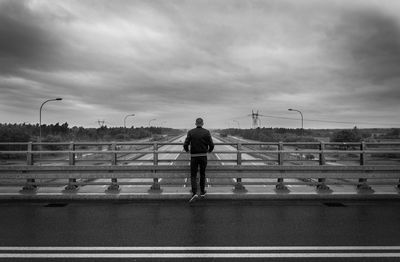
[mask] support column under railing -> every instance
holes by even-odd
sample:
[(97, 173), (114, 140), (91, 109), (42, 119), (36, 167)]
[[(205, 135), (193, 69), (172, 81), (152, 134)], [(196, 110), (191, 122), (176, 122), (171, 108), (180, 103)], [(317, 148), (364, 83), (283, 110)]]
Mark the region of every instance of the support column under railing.
[(111, 178), (111, 183), (108, 187), (106, 191), (107, 192), (115, 193), (120, 191), (120, 186), (119, 186), (117, 178)]
[[(26, 183), (22, 189), (22, 191), (26, 191), (31, 192), (29, 191), (34, 191), (37, 189), (37, 185), (35, 183), (35, 179), (33, 178), (28, 178), (26, 181)], [(33, 148), (33, 143), (31, 142), (30, 141), (27, 145), (27, 165), (33, 165), (34, 163), (33, 152), (32, 154)]]
[[(246, 191), (246, 190), (242, 183), (242, 178), (236, 178), (236, 183), (234, 189), (235, 192), (242, 192)], [(237, 146), (237, 166), (241, 166), (242, 164), (242, 158), (241, 147), (241, 143), (238, 143)]]
[[(68, 178), (69, 182), (65, 189), (66, 192), (76, 192), (79, 187), (80, 186), (76, 185), (76, 178)], [(71, 142), (69, 145), (69, 165), (71, 166), (75, 165), (75, 146), (74, 142)]]
[[(158, 145), (159, 144), (155, 143), (153, 145), (153, 164), (154, 166), (158, 166)], [(160, 192), (161, 190), (158, 178), (153, 178), (153, 183), (150, 189), (150, 191), (155, 192)], [(152, 171), (155, 173), (156, 173), (156, 170)]]
[[(281, 142), (279, 142), (278, 147), (278, 164), (279, 166), (283, 166), (284, 161), (283, 148), (283, 143)], [(284, 183), (284, 179), (281, 177), (277, 179), (276, 190), (281, 191), (279, 192), (288, 191), (288, 188), (282, 183)]]

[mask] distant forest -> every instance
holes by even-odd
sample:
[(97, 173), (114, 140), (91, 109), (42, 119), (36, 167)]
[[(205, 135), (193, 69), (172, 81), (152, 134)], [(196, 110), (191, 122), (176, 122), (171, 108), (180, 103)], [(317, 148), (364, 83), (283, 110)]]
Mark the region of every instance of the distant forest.
[(242, 129), (233, 129), (235, 128), (219, 130), (221, 136), (239, 136), (246, 139), (254, 140), (264, 142), (315, 142), (322, 138), (329, 138), (329, 142), (349, 142), (372, 141), (376, 141), (382, 139), (400, 139), (400, 128), (386, 129), (359, 129), (355, 127), (352, 129), (304, 129), (270, 128)]
[[(322, 138), (328, 138), (332, 142), (348, 142), (371, 141), (376, 141), (384, 139), (400, 139), (400, 128), (384, 129), (359, 129), (355, 127), (352, 129), (304, 129), (270, 128), (242, 129), (227, 129), (213, 130), (223, 136), (239, 136), (246, 139), (254, 140), (264, 142), (311, 142), (318, 141)], [(157, 140), (166, 135), (177, 135), (182, 134), (183, 130), (169, 128), (155, 127), (138, 127), (134, 128), (112, 127), (103, 126), (98, 128), (69, 127), (68, 123), (61, 124), (58, 123), (49, 125), (42, 125), (42, 142), (88, 141), (122, 141), (146, 138), (150, 138)], [(39, 140), (39, 125), (25, 124), (0, 124), (0, 142), (26, 142), (30, 141), (34, 142)]]
[[(57, 124), (43, 125), (41, 129), (43, 142), (54, 142), (77, 141), (120, 141), (134, 139), (140, 139), (150, 137), (156, 140), (165, 135), (179, 135), (183, 131), (175, 129), (158, 127), (138, 127), (134, 128), (112, 127), (103, 126), (98, 128), (93, 128), (75, 127), (70, 128), (67, 123), (60, 124), (56, 123)], [(39, 140), (39, 125), (23, 124), (0, 124), (0, 142), (25, 142), (32, 141), (34, 142)]]

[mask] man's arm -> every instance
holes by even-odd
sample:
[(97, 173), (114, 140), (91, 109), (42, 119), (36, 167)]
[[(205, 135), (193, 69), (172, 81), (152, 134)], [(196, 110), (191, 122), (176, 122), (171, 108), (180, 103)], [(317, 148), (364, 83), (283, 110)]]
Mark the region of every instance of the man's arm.
[(189, 133), (188, 131), (187, 136), (184, 143), (183, 147), (186, 152), (189, 152), (189, 147), (191, 139), (190, 132)]
[(212, 152), (214, 148), (214, 144), (210, 133), (208, 134), (209, 136), (209, 145), (208, 143), (209, 148), (208, 152), (211, 153)]

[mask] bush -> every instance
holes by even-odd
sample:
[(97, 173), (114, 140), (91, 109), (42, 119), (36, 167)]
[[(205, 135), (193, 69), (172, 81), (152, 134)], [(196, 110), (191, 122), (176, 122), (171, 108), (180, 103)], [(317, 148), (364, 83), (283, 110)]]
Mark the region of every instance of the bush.
[(355, 128), (351, 130), (343, 130), (336, 132), (331, 136), (330, 141), (333, 142), (360, 142), (362, 139), (357, 129), (358, 128)]
[[(52, 143), (61, 142), (64, 140), (60, 137), (62, 136), (54, 135), (47, 135), (43, 140), (42, 138), (42, 142), (48, 142)], [(43, 145), (43, 150), (62, 150), (63, 148), (63, 146), (61, 145)]]

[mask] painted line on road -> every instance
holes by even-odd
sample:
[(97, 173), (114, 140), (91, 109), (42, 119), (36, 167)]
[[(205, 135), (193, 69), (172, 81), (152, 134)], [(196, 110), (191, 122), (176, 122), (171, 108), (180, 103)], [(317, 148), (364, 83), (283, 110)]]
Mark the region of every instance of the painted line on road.
[(0, 254), (0, 258), (25, 258), (29, 259), (36, 258), (69, 258), (67, 259), (76, 258), (311, 258), (375, 258), (400, 257), (400, 253), (22, 253), (18, 254), (8, 253)]
[[(400, 257), (400, 246), (163, 246), (145, 246), (141, 247), (135, 246), (120, 247), (78, 246), (4, 246), (0, 248), (0, 258), (45, 258), (49, 259), (54, 258), (149, 258), (307, 258), (371, 258)], [(72, 252), (90, 251), (90, 253), (74, 253)], [(49, 251), (49, 253), (36, 253), (39, 251)], [(268, 253), (257, 253), (261, 251), (271, 251)], [(197, 253), (200, 251), (208, 251), (208, 253)], [(107, 251), (113, 253), (102, 253)], [(57, 253), (57, 251), (63, 252), (65, 253)], [(179, 253), (170, 253), (172, 252), (181, 252)], [(124, 251), (127, 253), (120, 253)], [(225, 251), (232, 251), (227, 253)], [(289, 251), (289, 253), (282, 252)]]
[[(215, 155), (219, 161), (220, 159), (221, 161), (221, 157), (219, 156), (217, 155), (219, 154), (215, 154)], [(238, 181), (234, 178), (232, 178), (232, 181), (235, 183)], [(225, 163), (221, 162), (221, 165), (225, 165)]]

